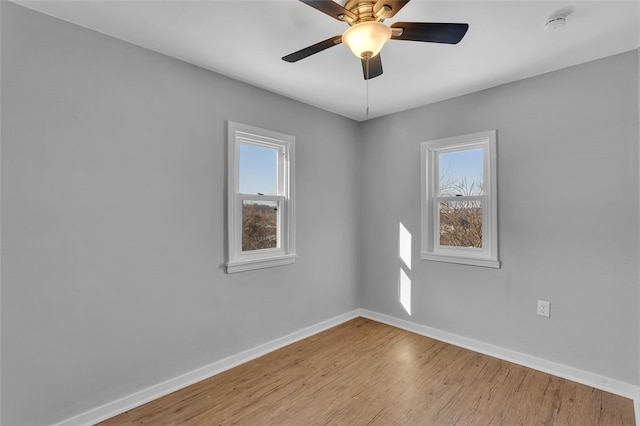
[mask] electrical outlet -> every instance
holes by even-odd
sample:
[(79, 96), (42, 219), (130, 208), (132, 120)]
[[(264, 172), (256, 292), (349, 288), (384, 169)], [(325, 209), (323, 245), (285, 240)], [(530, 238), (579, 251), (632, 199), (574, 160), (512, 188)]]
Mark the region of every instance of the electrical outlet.
[(537, 309), (537, 315), (540, 316), (546, 317), (550, 317), (550, 302), (541, 300), (538, 300)]

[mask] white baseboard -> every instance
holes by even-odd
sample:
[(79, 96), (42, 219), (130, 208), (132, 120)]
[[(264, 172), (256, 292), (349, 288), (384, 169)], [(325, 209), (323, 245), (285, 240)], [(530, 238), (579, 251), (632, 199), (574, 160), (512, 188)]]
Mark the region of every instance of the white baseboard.
[(365, 309), (360, 309), (360, 315), (367, 318), (457, 346), (517, 364), (602, 390), (633, 400), (635, 405), (636, 423), (640, 426), (640, 416), (639, 387), (631, 384), (568, 366), (493, 345), (440, 330)]
[(92, 425), (127, 411), (151, 401), (247, 362), (308, 337), (316, 334), (360, 316), (359, 310), (355, 310), (319, 323), (266, 343), (176, 377), (111, 402), (60, 422), (53, 426), (77, 426)]
[(634, 405), (635, 421), (636, 425), (640, 425), (640, 389), (636, 394), (635, 398), (634, 399)]

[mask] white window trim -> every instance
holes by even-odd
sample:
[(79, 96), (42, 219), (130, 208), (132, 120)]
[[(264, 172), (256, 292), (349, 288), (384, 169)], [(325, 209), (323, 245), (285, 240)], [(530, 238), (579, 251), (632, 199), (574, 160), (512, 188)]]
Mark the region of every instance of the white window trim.
[[(226, 267), (228, 273), (232, 273), (290, 264), (294, 263), (297, 256), (295, 252), (295, 204), (294, 199), (295, 165), (295, 136), (288, 135), (239, 123), (228, 121), (227, 227), (228, 250)], [(239, 147), (241, 143), (249, 143), (277, 149), (281, 157), (278, 162), (279, 168), (278, 195), (239, 194)], [(275, 201), (279, 203), (278, 248), (246, 252), (242, 252), (242, 204), (245, 199), (269, 201)]]
[[(495, 268), (500, 268), (500, 262), (498, 256), (497, 188), (497, 179), (496, 130), (467, 135), (422, 142), (421, 147), (421, 259)], [(439, 215), (435, 214), (438, 199), (437, 194), (438, 177), (436, 173), (439, 169), (436, 163), (437, 157), (436, 153), (475, 148), (473, 147), (485, 147), (484, 164), (484, 173), (485, 183), (484, 194), (480, 196), (470, 196), (456, 197), (456, 199), (482, 200), (483, 211), (482, 236), (483, 248), (479, 249), (456, 247), (448, 247), (440, 246), (438, 242), (438, 225)]]

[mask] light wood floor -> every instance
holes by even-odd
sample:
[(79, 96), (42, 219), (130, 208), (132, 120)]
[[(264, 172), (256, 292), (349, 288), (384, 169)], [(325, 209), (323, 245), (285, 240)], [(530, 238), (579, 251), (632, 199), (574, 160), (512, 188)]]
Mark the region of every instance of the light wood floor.
[(612, 394), (362, 318), (358, 318), (198, 383), (106, 421), (100, 425), (154, 424), (191, 425), (326, 425), (609, 425), (635, 425), (632, 401)]

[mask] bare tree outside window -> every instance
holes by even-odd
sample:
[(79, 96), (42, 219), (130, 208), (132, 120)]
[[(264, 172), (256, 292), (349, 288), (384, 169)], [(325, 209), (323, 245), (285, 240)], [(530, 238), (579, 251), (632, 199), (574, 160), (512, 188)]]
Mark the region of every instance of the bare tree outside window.
[(446, 246), (482, 248), (482, 210), (480, 201), (451, 201), (451, 202), (440, 202), (440, 245)]
[(278, 248), (278, 231), (277, 227), (278, 221), (277, 203), (265, 201), (263, 202), (250, 202), (244, 201), (243, 206), (242, 251), (247, 251)]

